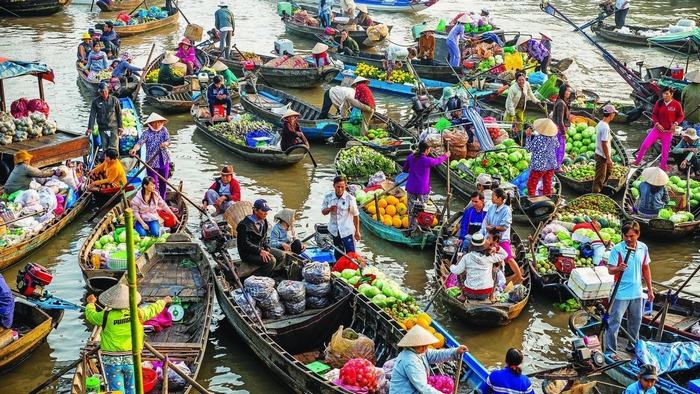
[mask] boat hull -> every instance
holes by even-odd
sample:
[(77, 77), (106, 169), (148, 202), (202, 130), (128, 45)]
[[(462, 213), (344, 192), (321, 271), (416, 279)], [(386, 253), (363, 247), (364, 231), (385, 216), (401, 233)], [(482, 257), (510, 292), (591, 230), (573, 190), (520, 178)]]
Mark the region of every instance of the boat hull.
[(55, 14), (61, 11), (70, 4), (70, 0), (0, 0), (0, 16), (9, 17), (30, 17), (47, 16)]

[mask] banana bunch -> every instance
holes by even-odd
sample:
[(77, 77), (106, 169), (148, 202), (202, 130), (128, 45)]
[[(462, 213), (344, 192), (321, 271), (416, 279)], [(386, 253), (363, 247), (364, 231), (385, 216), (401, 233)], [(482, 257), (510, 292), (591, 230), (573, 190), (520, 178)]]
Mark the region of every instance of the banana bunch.
[(391, 76), (390, 81), (396, 83), (407, 83), (411, 84), (415, 82), (413, 75), (405, 71), (401, 70), (394, 70)]
[(158, 82), (159, 72), (159, 68), (155, 68), (146, 75), (146, 82), (149, 83), (156, 83)]

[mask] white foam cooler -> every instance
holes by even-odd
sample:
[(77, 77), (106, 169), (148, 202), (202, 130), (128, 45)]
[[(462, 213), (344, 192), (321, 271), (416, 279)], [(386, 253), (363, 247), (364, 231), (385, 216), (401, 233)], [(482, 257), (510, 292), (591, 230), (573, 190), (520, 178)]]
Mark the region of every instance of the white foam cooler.
[(614, 276), (608, 273), (607, 267), (603, 266), (594, 267), (576, 268), (571, 273), (567, 285), (578, 298), (582, 300), (591, 300), (607, 298), (610, 296), (614, 283)]

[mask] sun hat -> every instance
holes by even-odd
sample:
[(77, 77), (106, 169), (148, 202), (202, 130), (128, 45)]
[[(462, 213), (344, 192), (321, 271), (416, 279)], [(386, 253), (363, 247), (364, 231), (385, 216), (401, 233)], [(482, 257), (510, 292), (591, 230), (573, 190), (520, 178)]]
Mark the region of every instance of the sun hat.
[(120, 59), (130, 61), (128, 60), (133, 60), (133, 55), (131, 55), (129, 51), (125, 51), (120, 55)]
[(254, 210), (261, 210), (265, 212), (267, 212), (271, 210), (266, 200), (264, 199), (259, 199), (254, 202), (253, 207)]
[(357, 10), (362, 12), (364, 13), (368, 13), (368, 9), (366, 5), (360, 4), (361, 5), (357, 5), (356, 8)]
[(228, 68), (225, 64), (220, 61), (217, 60), (211, 67), (213, 70), (219, 72), (227, 70)]
[(470, 248), (474, 250), (483, 250), (485, 246), (485, 240), (484, 236), (480, 233), (476, 232), (472, 237), (470, 244)]
[(89, 32), (86, 32), (82, 33), (82, 38), (83, 40), (87, 39), (91, 39), (92, 37)]
[(459, 23), (465, 24), (469, 23), (469, 20), (466, 14), (464, 15), (463, 15), (456, 21)]
[(311, 49), (312, 54), (320, 54), (327, 51), (329, 49), (328, 45), (321, 43), (316, 43), (316, 45)]
[(539, 33), (542, 37), (543, 38), (550, 41), (553, 41), (551, 37), (544, 33), (541, 32)]
[(697, 131), (693, 128), (689, 128), (682, 132), (682, 136), (687, 137), (694, 141), (698, 139)]
[(233, 167), (230, 165), (225, 165), (220, 172), (220, 175), (233, 175)]
[(168, 122), (168, 120), (162, 116), (154, 112), (152, 112), (148, 117), (144, 123), (147, 125), (153, 122), (162, 121)]
[(533, 121), (533, 129), (541, 135), (551, 137), (557, 135), (558, 129), (556, 125), (551, 119), (547, 118), (541, 118)]
[(426, 346), (434, 344), (440, 341), (437, 338), (427, 330), (419, 325), (416, 325), (411, 328), (397, 344), (398, 347), (409, 347)]
[(186, 37), (181, 37), (183, 38), (179, 41), (178, 46), (183, 45), (181, 44), (185, 44), (191, 46), (192, 46), (192, 44), (190, 40)]
[(650, 167), (643, 170), (643, 171), (641, 176), (643, 180), (650, 184), (654, 186), (664, 186), (669, 182), (669, 178), (665, 171), (658, 167)]
[(700, 85), (700, 70), (692, 70), (694, 71), (690, 71), (686, 76), (686, 78), (689, 82), (694, 83), (699, 83)]
[(16, 152), (14, 156), (14, 162), (15, 164), (19, 164), (26, 161), (31, 160), (33, 156), (27, 151), (25, 150), (21, 150), (17, 152)]
[(179, 62), (180, 59), (172, 52), (168, 51), (165, 56), (161, 62), (163, 64), (169, 65), (170, 64), (174, 64), (178, 62)]
[(490, 186), (492, 183), (492, 178), (489, 174), (483, 173), (479, 175), (478, 175), (475, 183), (485, 186)]
[(220, 0), (219, 4), (217, 5), (220, 7), (228, 7), (228, 5), (226, 1), (224, 0)]
[(640, 367), (640, 371), (639, 374), (641, 379), (648, 380), (656, 380), (658, 379), (656, 366), (652, 364), (645, 364)]
[[(127, 285), (120, 283), (104, 291), (99, 297), (99, 302), (106, 307), (114, 309), (129, 309), (129, 289)], [(136, 304), (140, 303), (141, 299), (141, 296), (137, 291), (136, 296)]]
[(364, 82), (369, 82), (369, 80), (363, 77), (359, 76), (357, 76), (353, 81), (351, 85), (352, 86), (353, 86), (359, 83)]
[(287, 110), (283, 115), (281, 118), (282, 119), (284, 119), (288, 117), (294, 116), (298, 116), (301, 115), (297, 112), (293, 110), (289, 109), (287, 109)]
[(620, 112), (615, 108), (616, 107), (612, 104), (607, 104), (602, 108), (602, 112), (607, 115), (614, 113), (616, 114)]
[(483, 14), (489, 15), (490, 13), (489, 9), (487, 8), (482, 8), (481, 11), (482, 15)]
[(284, 208), (273, 217), (275, 218), (273, 219), (282, 221), (286, 223), (291, 227), (293, 224), (294, 220), (295, 210), (287, 208)]

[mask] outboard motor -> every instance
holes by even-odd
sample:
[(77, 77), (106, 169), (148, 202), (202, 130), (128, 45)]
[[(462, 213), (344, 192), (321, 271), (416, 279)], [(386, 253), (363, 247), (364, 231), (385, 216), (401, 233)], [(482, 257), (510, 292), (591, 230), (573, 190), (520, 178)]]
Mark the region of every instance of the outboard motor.
[(33, 263), (29, 263), (17, 273), (17, 290), (23, 295), (27, 297), (38, 298), (42, 297), (44, 291), (44, 287), (50, 284), (54, 276), (44, 267), (38, 264)]
[(331, 245), (333, 245), (333, 237), (329, 232), (327, 224), (323, 223), (318, 223), (314, 225), (315, 231), (314, 239), (316, 244), (320, 247), (325, 250), (331, 249)]

